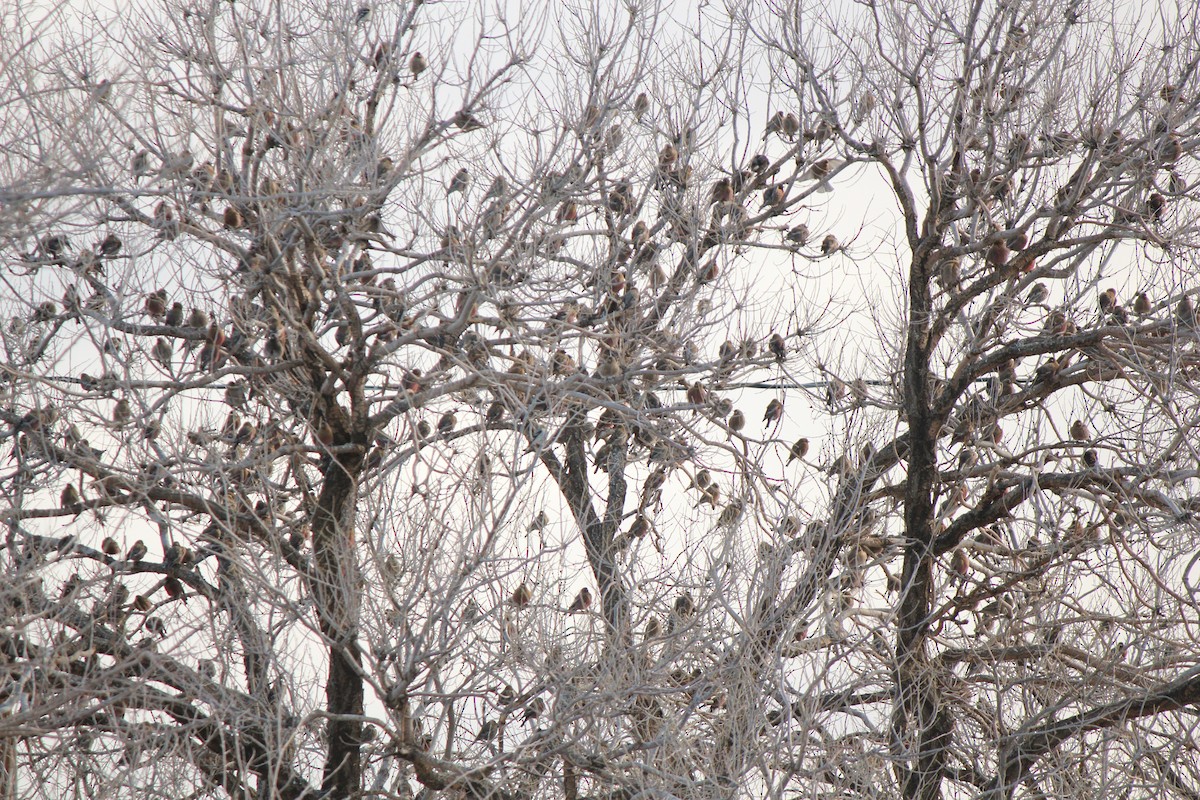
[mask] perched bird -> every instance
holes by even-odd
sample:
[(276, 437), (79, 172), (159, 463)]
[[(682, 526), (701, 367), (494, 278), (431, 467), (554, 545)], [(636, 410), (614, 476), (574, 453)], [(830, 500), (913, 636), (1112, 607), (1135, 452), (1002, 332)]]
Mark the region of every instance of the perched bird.
[(576, 202), (572, 200), (565, 200), (559, 207), (556, 213), (556, 219), (560, 222), (574, 222), (578, 220), (578, 207)]
[(776, 207), (783, 204), (785, 197), (785, 192), (782, 185), (778, 185), (764, 190), (761, 208)]
[(1152, 307), (1147, 295), (1143, 292), (1136, 295), (1133, 307), (1135, 313), (1140, 316), (1148, 316), (1152, 311)]
[(173, 357), (173, 347), (170, 341), (163, 337), (159, 337), (156, 341), (152, 349), (152, 357), (165, 367), (169, 367)]
[(836, 252), (840, 249), (840, 245), (834, 234), (827, 234), (822, 241), (821, 248), (822, 254), (827, 256)]
[(409, 63), (410, 70), (414, 78), (418, 77), (428, 66), (426, 59), (420, 51), (413, 53)]
[(779, 333), (773, 332), (769, 340), (768, 347), (769, 351), (775, 358), (777, 362), (782, 362), (786, 359), (787, 351), (785, 340)]
[(115, 404), (112, 413), (112, 420), (116, 425), (121, 426), (129, 423), (132, 418), (132, 410), (130, 402), (127, 398), (119, 398)]
[(1083, 420), (1075, 419), (1069, 429), (1070, 436), (1077, 441), (1090, 441), (1091, 435), (1088, 426)]
[(952, 571), (961, 578), (968, 577), (970, 565), (968, 556), (963, 548), (959, 547), (953, 551), (951, 562)]
[(60, 494), (60, 506), (67, 509), (72, 512), (77, 514), (82, 511), (82, 499), (76, 487), (69, 483), (65, 485)]
[(601, 359), (598, 368), (598, 372), (599, 376), (605, 379), (612, 379), (616, 378), (622, 374), (622, 366), (620, 361), (615, 355), (609, 354)]
[(247, 420), (239, 427), (233, 438), (233, 443), (235, 446), (247, 443), (253, 440), (257, 434), (257, 427), (252, 421)]
[(777, 422), (782, 417), (783, 409), (783, 403), (777, 398), (773, 398), (767, 405), (763, 418), (765, 423), (769, 424)]
[(120, 550), (120, 546), (114, 538), (110, 537), (105, 537), (102, 542), (101, 549), (106, 555), (115, 556), (119, 554)]
[(684, 591), (675, 601), (673, 607), (675, 613), (682, 618), (687, 618), (695, 614), (696, 610), (695, 603), (689, 592)]
[(1184, 295), (1179, 301), (1176, 307), (1176, 318), (1179, 323), (1185, 326), (1191, 327), (1195, 325), (1196, 321), (1195, 313), (1192, 301), (1189, 295)]
[(508, 192), (508, 186), (506, 178), (502, 175), (497, 175), (493, 180), (483, 199), (486, 201), (503, 197)]
[(1092, 448), (1087, 448), (1082, 455), (1082, 460), (1084, 465), (1089, 468), (1093, 468), (1097, 466), (1098, 462), (1098, 453), (1096, 449)]
[(539, 511), (537, 515), (533, 519), (527, 529), (527, 532), (539, 532), (545, 529), (549, 521), (548, 516), (544, 509)]
[(784, 114), (782, 111), (776, 111), (774, 115), (769, 118), (764, 130), (764, 139), (773, 133), (779, 134), (783, 132)]
[(532, 598), (531, 590), (523, 581), (513, 592), (511, 596), (510, 601), (513, 605), (522, 608), (528, 606)]
[(1027, 297), (1026, 302), (1032, 305), (1038, 305), (1044, 303), (1047, 298), (1049, 293), (1047, 285), (1043, 282), (1037, 282), (1031, 289)]
[(803, 460), (809, 451), (809, 439), (802, 437), (795, 442), (789, 449), (789, 457), (786, 463), (789, 464), (794, 460)]
[(475, 741), (480, 742), (490, 742), (496, 739), (500, 726), (498, 721), (494, 720), (486, 720), (475, 737)]
[(1161, 221), (1164, 213), (1166, 201), (1164, 196), (1159, 193), (1153, 193), (1147, 198), (1146, 205), (1147, 209), (1153, 221)]
[(446, 192), (447, 196), (455, 192), (465, 192), (470, 182), (470, 174), (465, 167), (459, 169), (452, 178), (449, 184)]
[(793, 112), (788, 112), (784, 117), (781, 124), (781, 128), (783, 135), (789, 139), (795, 139), (800, 129), (800, 125), (798, 117)]
[(799, 247), (804, 246), (808, 241), (811, 233), (805, 224), (798, 224), (787, 231), (785, 235), (785, 240), (794, 246)]
[(116, 256), (119, 252), (122, 246), (122, 241), (115, 233), (108, 233), (105, 237), (98, 245), (98, 249), (101, 255), (110, 258)]
[(696, 474), (693, 480), (693, 484), (702, 492), (706, 491), (712, 483), (711, 475), (707, 469), (701, 469)]
[(148, 549), (145, 543), (140, 538), (131, 546), (126, 555), (126, 560), (134, 562), (139, 562), (146, 556)]
[(1009, 248), (1004, 240), (998, 240), (989, 247), (986, 258), (987, 265), (997, 269), (1007, 264), (1010, 254)]
[(667, 143), (659, 153), (658, 162), (659, 169), (663, 171), (671, 169), (678, 159), (679, 154), (677, 148), (671, 143)]
[(703, 405), (707, 398), (707, 391), (702, 382), (697, 381), (688, 388), (686, 393), (686, 397), (689, 403), (693, 405)]
[(731, 181), (728, 177), (722, 177), (715, 182), (712, 188), (710, 199), (711, 204), (734, 202), (735, 194)]
[(728, 421), (728, 426), (730, 430), (736, 433), (744, 429), (746, 422), (745, 416), (741, 410), (735, 410), (730, 417)]
[(440, 418), (437, 424), (437, 430), (440, 435), (444, 436), (453, 431), (457, 421), (455, 413), (451, 411), (446, 411)]
[(1098, 296), (1098, 304), (1102, 314), (1111, 312), (1116, 305), (1117, 301), (1117, 294), (1115, 288), (1109, 288)]
[(585, 586), (579, 592), (568, 609), (568, 613), (573, 614), (588, 609), (592, 601), (592, 597), (589, 589)]
[(646, 92), (641, 92), (636, 96), (633, 106), (634, 119), (639, 121), (649, 109), (650, 103), (648, 96)]
[(522, 717), (522, 722), (529, 723), (537, 720), (546, 710), (546, 704), (543, 698), (539, 697), (534, 697), (524, 709)]
[(164, 318), (167, 311), (167, 298), (165, 290), (160, 289), (147, 295), (145, 302), (145, 312), (152, 318), (156, 320), (160, 320)]
[(662, 629), (661, 620), (655, 616), (649, 619), (644, 629), (643, 638), (644, 641), (650, 640), (656, 638), (661, 635)]
[(764, 173), (770, 166), (770, 158), (766, 155), (762, 153), (758, 153), (749, 161), (749, 169), (755, 173)]
[(224, 229), (237, 229), (242, 227), (243, 223), (243, 219), (241, 213), (234, 206), (230, 205), (223, 210), (222, 221)]
[(189, 313), (187, 320), (187, 326), (192, 328), (207, 329), (210, 323), (207, 313), (201, 309), (197, 308), (193, 308)]
[(630, 234), (631, 244), (636, 248), (641, 248), (647, 243), (649, 236), (648, 227), (644, 221), (638, 220), (631, 229)]
[(183, 320), (184, 308), (182, 303), (178, 302), (174, 302), (166, 313), (164, 322), (167, 326), (176, 327), (180, 326)]

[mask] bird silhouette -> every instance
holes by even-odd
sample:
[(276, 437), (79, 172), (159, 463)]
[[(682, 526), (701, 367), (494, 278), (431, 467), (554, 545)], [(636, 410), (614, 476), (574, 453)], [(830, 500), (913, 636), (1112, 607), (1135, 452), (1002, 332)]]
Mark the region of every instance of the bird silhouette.
[(783, 403), (777, 398), (773, 398), (768, 404), (764, 413), (763, 421), (768, 424), (777, 422), (782, 416), (783, 410)]
[(572, 614), (580, 612), (589, 608), (592, 601), (592, 597), (589, 589), (585, 587), (579, 591), (568, 609), (568, 613)]

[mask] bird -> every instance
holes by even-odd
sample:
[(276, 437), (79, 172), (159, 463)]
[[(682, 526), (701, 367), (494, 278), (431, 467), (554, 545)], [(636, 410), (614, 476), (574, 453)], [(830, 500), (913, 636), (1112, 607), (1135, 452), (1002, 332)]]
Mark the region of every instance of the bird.
[(155, 320), (159, 320), (164, 318), (167, 311), (167, 307), (166, 303), (167, 299), (165, 290), (160, 289), (147, 295), (145, 301), (145, 310), (148, 315)]
[(767, 405), (763, 418), (764, 422), (768, 424), (777, 422), (782, 417), (783, 405), (781, 401), (777, 398), (773, 398)]
[(1026, 302), (1032, 305), (1038, 305), (1044, 302), (1048, 297), (1049, 292), (1047, 285), (1043, 282), (1037, 282), (1031, 289), (1027, 297)]
[(667, 143), (660, 152), (658, 158), (658, 165), (660, 170), (665, 171), (671, 169), (678, 159), (679, 154), (677, 148), (671, 143)]
[(556, 213), (556, 218), (558, 222), (574, 222), (578, 220), (578, 207), (576, 202), (572, 200), (566, 200), (561, 204)]
[(247, 443), (253, 440), (257, 434), (257, 427), (252, 421), (247, 420), (239, 427), (233, 438), (233, 443), (235, 446)]
[(506, 178), (502, 175), (497, 175), (493, 180), (483, 198), (485, 201), (499, 198), (504, 196), (508, 190), (508, 186)]
[(156, 341), (152, 349), (152, 357), (165, 367), (169, 367), (171, 363), (173, 355), (173, 347), (170, 341), (163, 337), (159, 337)]
[(496, 739), (500, 726), (497, 720), (486, 720), (475, 737), (475, 741), (480, 742), (490, 742)]
[(174, 302), (166, 313), (164, 322), (167, 326), (174, 327), (180, 326), (183, 320), (184, 307), (182, 303), (178, 302)]
[(645, 626), (642, 640), (647, 641), (656, 638), (661, 635), (662, 627), (660, 619), (655, 616), (649, 619)]
[(646, 224), (643, 220), (638, 220), (631, 229), (630, 234), (630, 238), (632, 245), (636, 248), (641, 248), (646, 244), (649, 238), (649, 232)]
[(783, 204), (785, 197), (785, 192), (782, 185), (778, 185), (764, 190), (761, 208), (777, 207)]
[(121, 398), (115, 403), (112, 414), (112, 420), (116, 425), (121, 426), (129, 423), (132, 417), (132, 411), (130, 403), (127, 398)]
[(686, 397), (689, 403), (693, 405), (703, 405), (707, 398), (707, 391), (702, 382), (697, 381), (688, 388), (686, 393)]
[(420, 51), (413, 53), (409, 63), (410, 70), (414, 78), (418, 77), (428, 66), (426, 59)]
[(615, 356), (610, 354), (601, 359), (598, 369), (599, 376), (605, 379), (613, 379), (621, 375), (622, 371), (622, 366), (620, 360)]
[(731, 181), (728, 177), (722, 177), (715, 182), (712, 188), (710, 198), (710, 204), (734, 202), (735, 194)]
[(120, 546), (114, 538), (110, 537), (105, 537), (102, 542), (101, 549), (106, 555), (115, 556), (119, 554), (120, 550)]
[(1115, 288), (1109, 288), (1098, 296), (1098, 304), (1102, 314), (1111, 312), (1116, 305), (1117, 301), (1117, 294)]
[(764, 173), (770, 166), (770, 158), (763, 153), (759, 153), (752, 157), (749, 163), (749, 169), (755, 173)]
[(821, 248), (822, 254), (827, 256), (836, 252), (840, 249), (840, 245), (834, 234), (827, 234), (822, 241)]
[(513, 592), (510, 599), (512, 605), (522, 608), (528, 606), (531, 601), (532, 597), (531, 591), (526, 583), (522, 582)]
[(707, 469), (701, 469), (696, 474), (693, 480), (693, 483), (700, 492), (705, 492), (712, 483), (711, 475)]
[(789, 464), (794, 460), (803, 460), (809, 451), (809, 440), (803, 436), (795, 442), (789, 449), (789, 457), (786, 463)]
[(131, 546), (126, 555), (126, 560), (134, 562), (139, 562), (146, 556), (148, 549), (145, 543), (140, 538)]
[(1146, 201), (1146, 205), (1151, 217), (1155, 221), (1161, 221), (1164, 213), (1166, 201), (1164, 196), (1159, 193), (1152, 193)]
[(534, 697), (524, 709), (522, 717), (522, 722), (528, 723), (537, 720), (546, 710), (546, 704), (543, 698), (539, 697)]
[(224, 229), (237, 229), (243, 226), (243, 222), (242, 215), (234, 206), (230, 205), (223, 210), (222, 221)]
[(766, 139), (770, 134), (774, 133), (778, 134), (782, 132), (784, 121), (784, 113), (781, 111), (776, 111), (774, 115), (770, 117), (765, 127), (763, 138)]
[(785, 235), (785, 240), (789, 243), (797, 247), (803, 246), (807, 243), (811, 233), (805, 224), (798, 224), (787, 231)]
[(997, 269), (1007, 264), (1010, 254), (1009, 248), (1004, 240), (998, 240), (989, 247), (986, 256), (986, 261), (989, 266)]
[(1091, 437), (1089, 429), (1086, 423), (1080, 419), (1075, 419), (1072, 423), (1069, 429), (1070, 436), (1077, 441), (1089, 441)]
[(437, 430), (440, 435), (444, 436), (453, 431), (456, 424), (456, 414), (452, 411), (446, 411), (440, 418), (437, 424)]
[(209, 319), (207, 313), (201, 309), (197, 308), (193, 308), (189, 313), (187, 320), (187, 326), (192, 328), (207, 329), (209, 325)]
[(768, 349), (778, 362), (782, 363), (786, 359), (787, 353), (786, 343), (782, 336), (776, 332), (773, 332), (768, 343)]
[(584, 611), (590, 607), (592, 601), (592, 597), (589, 589), (586, 586), (579, 591), (568, 609), (568, 613), (573, 614), (579, 612)]
[(1176, 307), (1176, 318), (1179, 323), (1189, 327), (1194, 326), (1196, 321), (1194, 308), (1191, 299), (1188, 295), (1184, 295), (1179, 301)]
[(745, 427), (746, 421), (745, 417), (742, 411), (740, 409), (733, 412), (728, 421), (728, 426), (731, 431), (735, 432), (739, 432)]
[(533, 519), (527, 529), (527, 532), (540, 532), (545, 528), (549, 521), (546, 511), (544, 509), (539, 511), (537, 515)]
[(99, 243), (98, 248), (101, 255), (110, 258), (116, 256), (119, 252), (122, 246), (122, 241), (115, 233), (110, 233)]
[(641, 92), (636, 96), (633, 106), (634, 119), (639, 121), (649, 109), (650, 103), (648, 96), (646, 92)]
[(1152, 306), (1145, 292), (1136, 294), (1133, 307), (1135, 313), (1140, 316), (1148, 316), (1152, 311)]
[(695, 614), (696, 610), (695, 603), (689, 592), (684, 591), (675, 601), (673, 607), (675, 613), (682, 618), (686, 618)]
[(781, 125), (781, 130), (784, 136), (790, 139), (794, 139), (799, 132), (800, 126), (798, 117), (793, 112), (788, 112), (783, 118)]
[(78, 514), (82, 509), (82, 499), (76, 487), (69, 483), (65, 485), (60, 494), (60, 506)]
[(459, 169), (452, 178), (449, 184), (446, 192), (447, 196), (455, 192), (465, 192), (470, 182), (470, 174), (465, 167)]
[(1098, 462), (1098, 453), (1096, 449), (1092, 448), (1087, 448), (1082, 455), (1082, 460), (1084, 465), (1089, 468), (1093, 468), (1097, 466)]

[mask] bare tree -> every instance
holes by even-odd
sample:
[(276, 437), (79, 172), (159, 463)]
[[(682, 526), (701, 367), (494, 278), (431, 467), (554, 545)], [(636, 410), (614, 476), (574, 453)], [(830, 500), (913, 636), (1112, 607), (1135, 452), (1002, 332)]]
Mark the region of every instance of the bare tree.
[(626, 797), (1035, 795), (1200, 792), (1189, 744), (1200, 681), (1194, 637), (1195, 313), (1198, 58), (1194, 11), (1125, 23), (1114, 8), (875, 3), (841, 10), (761, 3), (678, 19), (647, 3), (611, 10), (527, 9), (520, 20), (439, 5), (165, 3), (123, 20), (64, 7), (42, 18), (6, 11), (0, 202), (4, 294), (5, 523), (0, 737), (6, 796), (136, 795)]

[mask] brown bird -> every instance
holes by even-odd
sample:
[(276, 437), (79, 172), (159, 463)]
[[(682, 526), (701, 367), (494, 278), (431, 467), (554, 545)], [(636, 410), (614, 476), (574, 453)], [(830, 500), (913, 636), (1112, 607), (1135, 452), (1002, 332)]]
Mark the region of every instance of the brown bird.
[(101, 255), (110, 258), (116, 256), (119, 252), (122, 246), (122, 241), (116, 234), (110, 233), (99, 243), (98, 248)]
[(147, 295), (145, 302), (145, 309), (148, 315), (157, 320), (161, 320), (165, 316), (167, 309), (167, 298), (165, 290), (160, 289)]
[(765, 423), (769, 424), (777, 422), (782, 417), (783, 409), (783, 404), (779, 399), (773, 398), (767, 405), (763, 418)]
[(789, 457), (786, 463), (789, 464), (794, 460), (803, 460), (809, 451), (809, 439), (802, 437), (795, 442), (790, 448), (789, 453)]
[(1101, 313), (1110, 313), (1116, 305), (1117, 299), (1117, 294), (1115, 288), (1109, 288), (1098, 296), (1098, 303)]
[(783, 130), (784, 120), (784, 113), (781, 111), (776, 111), (774, 115), (770, 117), (764, 131), (764, 139), (772, 133), (780, 134)]
[(799, 132), (800, 126), (798, 117), (793, 112), (788, 112), (784, 117), (782, 121), (781, 128), (783, 135), (790, 139), (794, 139)]
[(1179, 323), (1185, 326), (1191, 327), (1195, 325), (1196, 321), (1195, 313), (1192, 301), (1189, 295), (1184, 295), (1179, 301), (1176, 307), (1176, 318)]
[(644, 246), (648, 240), (649, 232), (648, 227), (644, 221), (638, 220), (631, 229), (630, 236), (632, 245), (636, 248), (640, 248)]
[(106, 555), (115, 556), (119, 554), (120, 550), (120, 546), (114, 538), (110, 537), (105, 537), (102, 542), (101, 549)]
[(677, 149), (672, 143), (667, 143), (659, 153), (658, 162), (659, 169), (663, 171), (669, 170), (676, 162), (679, 154)]
[(597, 371), (599, 376), (607, 380), (615, 379), (621, 375), (623, 370), (620, 360), (615, 356), (610, 354), (601, 359)]
[(496, 739), (499, 732), (500, 725), (497, 720), (486, 720), (481, 727), (475, 738), (476, 742), (490, 742)]
[(1164, 196), (1159, 193), (1152, 193), (1146, 201), (1146, 205), (1151, 217), (1155, 221), (1161, 221), (1164, 213), (1166, 201)]
[(132, 545), (126, 555), (126, 560), (134, 562), (139, 562), (146, 556), (148, 549), (145, 543), (140, 538)]
[(152, 349), (152, 357), (165, 367), (169, 367), (173, 357), (173, 347), (170, 341), (160, 336), (156, 341)]
[(152, 607), (152, 603), (148, 597), (138, 594), (134, 599), (133, 604), (137, 611), (144, 613), (150, 611)]
[(466, 168), (460, 168), (451, 179), (446, 192), (447, 196), (455, 192), (465, 192), (470, 182), (470, 174)]
[(746, 421), (744, 414), (741, 410), (735, 410), (729, 419), (728, 424), (729, 429), (734, 432), (739, 432), (745, 427)]
[(1081, 419), (1074, 420), (1069, 429), (1070, 436), (1077, 441), (1089, 441), (1091, 437), (1089, 429), (1086, 423)]
[(413, 53), (409, 63), (409, 67), (414, 78), (418, 77), (428, 66), (427, 61), (421, 52), (419, 51)]
[(730, 180), (728, 177), (722, 177), (715, 182), (712, 188), (710, 202), (712, 204), (733, 202), (735, 197), (734, 189)]
[(786, 232), (785, 240), (791, 244), (798, 247), (806, 245), (811, 233), (805, 224), (798, 224)]
[(126, 398), (121, 398), (115, 403), (112, 414), (112, 420), (117, 426), (122, 426), (130, 422), (132, 418), (132, 411), (130, 401)]
[(954, 549), (951, 561), (951, 565), (953, 572), (961, 578), (968, 577), (970, 565), (968, 556), (962, 547)]
[(749, 169), (755, 173), (764, 173), (770, 166), (770, 158), (762, 153), (754, 155), (749, 163)]
[(780, 185), (764, 189), (761, 208), (776, 207), (783, 204), (785, 197), (784, 188)]
[(688, 388), (686, 395), (688, 402), (693, 405), (703, 405), (707, 398), (707, 391), (702, 382), (698, 381)]
[(685, 591), (676, 599), (673, 605), (674, 611), (679, 617), (686, 618), (695, 614), (696, 610), (695, 602), (689, 593)]
[(60, 506), (67, 509), (72, 512), (77, 514), (82, 511), (82, 500), (76, 488), (73, 484), (69, 483), (65, 485), (60, 494)]
[(233, 438), (233, 445), (239, 445), (244, 444), (253, 440), (257, 434), (257, 426), (251, 421), (247, 420), (239, 427)]
[(519, 608), (527, 607), (531, 601), (532, 597), (531, 591), (526, 583), (522, 582), (513, 592), (510, 599), (511, 603)]
[(1042, 303), (1047, 299), (1049, 294), (1047, 285), (1043, 282), (1037, 282), (1031, 289), (1027, 297), (1026, 302), (1032, 305), (1037, 305)]
[(187, 320), (187, 326), (192, 328), (205, 329), (210, 325), (207, 313), (198, 308), (193, 308), (189, 313)]
[(568, 199), (561, 204), (556, 213), (556, 219), (560, 222), (575, 222), (578, 218), (578, 207), (576, 202)]
[(1096, 449), (1092, 448), (1087, 448), (1082, 455), (1082, 460), (1084, 465), (1089, 468), (1093, 468), (1097, 466), (1098, 462), (1098, 453)]
[(183, 320), (184, 308), (182, 303), (178, 302), (174, 302), (171, 307), (167, 312), (165, 316), (165, 323), (167, 326), (176, 327), (180, 326)]
[(1147, 295), (1143, 292), (1136, 295), (1133, 307), (1135, 313), (1140, 316), (1148, 316), (1152, 311), (1152, 307)]
[(1028, 234), (1024, 231), (1018, 231), (1010, 236), (1007, 242), (1007, 245), (1011, 251), (1016, 252), (1024, 250), (1028, 243)]
[(989, 247), (986, 257), (987, 265), (997, 269), (1004, 266), (1008, 261), (1010, 255), (1010, 251), (1006, 243), (1002, 240), (998, 240)]
[(649, 109), (650, 105), (650, 101), (646, 92), (641, 92), (636, 96), (633, 106), (634, 119), (639, 121)]
[(456, 416), (454, 412), (448, 411), (441, 416), (437, 424), (437, 430), (440, 435), (444, 436), (453, 431), (456, 424)]
[(234, 206), (226, 206), (222, 214), (223, 227), (226, 229), (237, 229), (242, 227), (243, 221), (241, 213)]
[(657, 617), (651, 617), (645, 625), (643, 637), (644, 641), (656, 638), (661, 635), (662, 629), (661, 620)]
[(568, 609), (568, 613), (573, 614), (588, 609), (592, 601), (592, 597), (589, 589), (585, 586), (579, 592)]
[(698, 471), (693, 480), (693, 483), (700, 492), (705, 492), (712, 483), (711, 475), (707, 469), (702, 469)]
[(829, 234), (824, 237), (821, 246), (821, 250), (822, 254), (827, 256), (837, 252), (840, 248), (839, 242), (833, 234)]
[(768, 349), (775, 358), (777, 362), (782, 362), (786, 359), (787, 353), (786, 343), (782, 336), (776, 332), (773, 332), (768, 343)]

